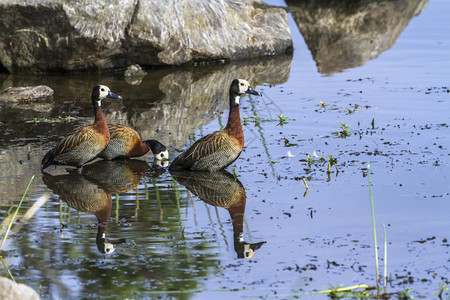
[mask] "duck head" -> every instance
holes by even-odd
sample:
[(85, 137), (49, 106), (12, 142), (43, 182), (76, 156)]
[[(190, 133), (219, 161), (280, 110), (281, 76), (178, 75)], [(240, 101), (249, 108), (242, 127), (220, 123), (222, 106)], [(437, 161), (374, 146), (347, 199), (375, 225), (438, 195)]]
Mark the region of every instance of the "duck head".
[(250, 94), (255, 95), (262, 96), (262, 94), (253, 89), (247, 81), (243, 79), (234, 79), (231, 84), (230, 89), (230, 99), (234, 105), (239, 105), (239, 101), (241, 96), (245, 94)]
[(112, 92), (109, 87), (108, 87), (104, 85), (97, 85), (99, 86), (95, 86), (92, 92), (92, 101), (96, 101), (98, 106), (100, 107), (101, 105), (101, 101), (106, 98), (117, 99), (122, 99), (122, 97)]
[(149, 147), (153, 154), (156, 161), (164, 161), (169, 159), (169, 156), (167, 148), (163, 144), (156, 140), (147, 140), (143, 142)]

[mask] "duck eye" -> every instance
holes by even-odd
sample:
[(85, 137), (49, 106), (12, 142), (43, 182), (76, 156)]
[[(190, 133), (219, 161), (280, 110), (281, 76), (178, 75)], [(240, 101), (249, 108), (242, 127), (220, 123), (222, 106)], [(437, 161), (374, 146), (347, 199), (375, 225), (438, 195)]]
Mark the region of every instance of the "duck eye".
[(241, 86), (244, 86), (244, 83), (240, 83)]
[(102, 93), (104, 91), (106, 90), (103, 88), (101, 88)]

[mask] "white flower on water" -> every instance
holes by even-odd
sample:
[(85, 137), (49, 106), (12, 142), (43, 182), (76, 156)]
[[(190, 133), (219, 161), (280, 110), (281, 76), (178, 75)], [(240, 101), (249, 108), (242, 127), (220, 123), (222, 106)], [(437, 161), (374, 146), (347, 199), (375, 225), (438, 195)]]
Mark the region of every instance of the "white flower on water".
[(316, 154), (316, 151), (313, 152), (313, 157), (316, 158), (320, 157)]
[(295, 157), (295, 155), (293, 155), (288, 149), (287, 155), (285, 155), (289, 158)]
[(367, 164), (367, 169), (370, 169), (370, 164)]

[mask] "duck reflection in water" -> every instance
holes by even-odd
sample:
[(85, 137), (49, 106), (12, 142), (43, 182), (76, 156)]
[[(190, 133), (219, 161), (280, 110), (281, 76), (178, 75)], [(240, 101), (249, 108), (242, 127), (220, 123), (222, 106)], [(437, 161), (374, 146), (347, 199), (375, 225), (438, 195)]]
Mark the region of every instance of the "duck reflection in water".
[(151, 167), (145, 161), (130, 159), (124, 160), (115, 160), (109, 161), (105, 160), (101, 160), (89, 165), (84, 166), (81, 173), (83, 176), (91, 181), (96, 183), (103, 189), (109, 193), (123, 193), (137, 187), (142, 177), (148, 174), (152, 171)]
[(234, 240), (234, 247), (238, 258), (249, 258), (253, 257), (255, 253), (265, 242), (253, 243), (246, 243), (243, 237), (243, 225), (246, 202), (246, 192), (241, 182), (230, 173), (223, 170), (224, 171), (209, 172), (172, 171), (171, 174), (180, 184), (185, 186), (188, 190), (205, 202), (210, 205), (227, 209), (232, 220)]
[(98, 228), (96, 240), (97, 247), (100, 252), (108, 254), (114, 252), (118, 244), (126, 242), (125, 238), (114, 241), (106, 239), (106, 231), (111, 212), (112, 204), (111, 194), (125, 192), (137, 186), (141, 178), (147, 173), (150, 168), (146, 162), (137, 160), (125, 160), (123, 161), (99, 161), (84, 167), (81, 174), (76, 170), (68, 170), (69, 174), (57, 175), (52, 175), (43, 171), (43, 181), (54, 193), (59, 195), (61, 201), (65, 202), (69, 206), (79, 211), (93, 214), (97, 217), (98, 223)]

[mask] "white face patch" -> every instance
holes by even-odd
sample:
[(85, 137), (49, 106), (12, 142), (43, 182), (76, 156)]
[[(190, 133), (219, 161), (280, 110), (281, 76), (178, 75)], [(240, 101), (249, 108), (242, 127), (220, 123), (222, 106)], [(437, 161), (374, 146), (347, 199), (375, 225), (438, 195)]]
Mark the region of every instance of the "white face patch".
[(168, 151), (166, 150), (164, 151), (163, 151), (159, 153), (156, 156), (155, 154), (155, 159), (158, 160), (168, 160), (169, 154), (168, 156)]
[(98, 86), (100, 87), (99, 99), (101, 99), (101, 100), (106, 98), (110, 90), (107, 86), (103, 85)]
[(106, 254), (110, 254), (114, 252), (115, 250), (115, 248), (113, 244), (109, 243), (105, 243), (105, 252)]
[(161, 167), (168, 167), (169, 165), (169, 161), (167, 160), (156, 160), (155, 163), (156, 166)]
[(239, 92), (241, 95), (246, 93), (247, 90), (249, 86), (249, 84), (246, 80), (242, 79), (239, 79)]
[(254, 255), (254, 251), (251, 249), (249, 244), (245, 244), (244, 247), (244, 258), (252, 258)]

